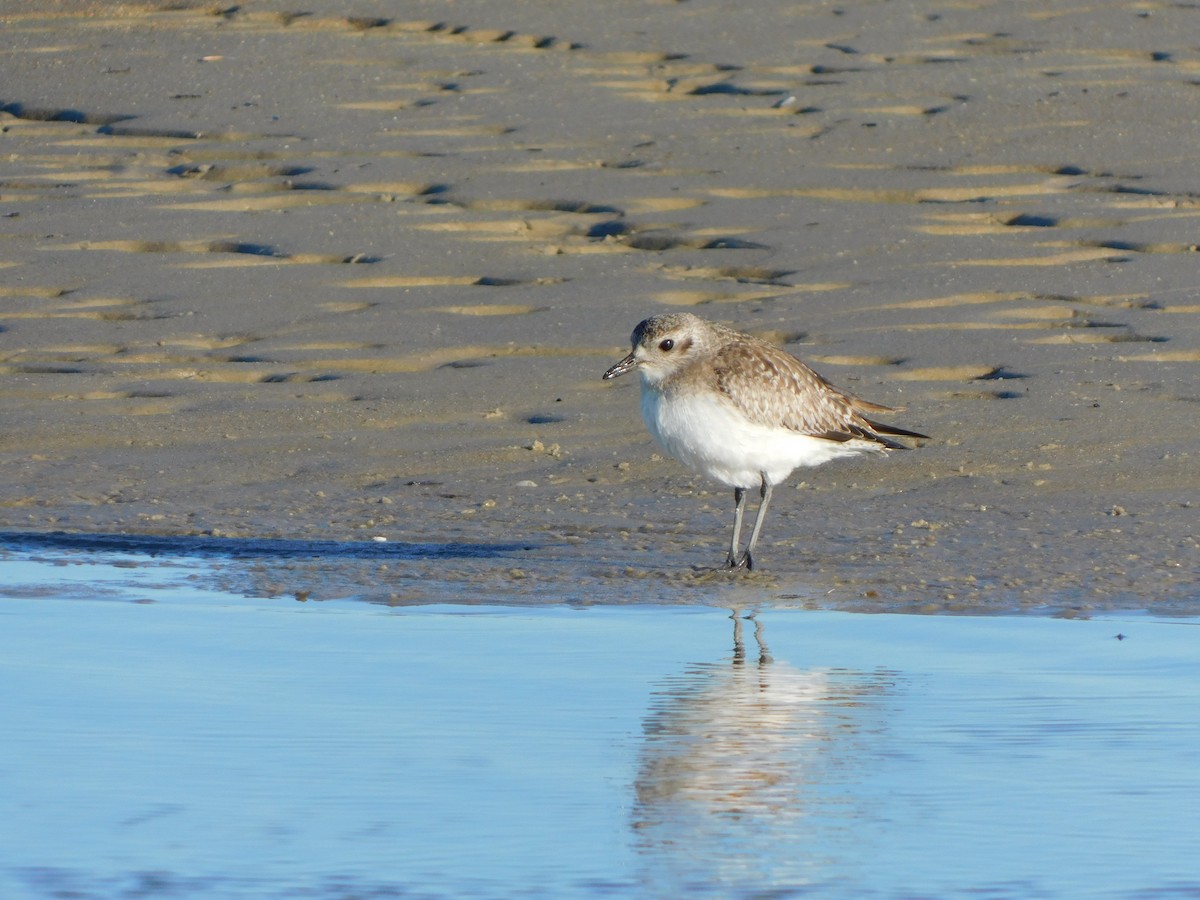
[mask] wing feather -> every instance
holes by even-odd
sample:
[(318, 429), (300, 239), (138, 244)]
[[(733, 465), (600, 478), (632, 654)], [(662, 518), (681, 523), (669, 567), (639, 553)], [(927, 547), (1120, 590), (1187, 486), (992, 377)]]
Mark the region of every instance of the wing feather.
[(893, 411), (890, 407), (868, 402), (836, 388), (796, 357), (773, 345), (748, 337), (727, 343), (713, 356), (717, 387), (734, 406), (751, 421), (771, 427), (781, 427), (815, 437), (842, 442), (857, 439), (871, 441), (896, 450), (904, 446), (883, 436), (889, 434), (924, 437), (915, 433), (893, 428), (867, 419), (863, 413)]

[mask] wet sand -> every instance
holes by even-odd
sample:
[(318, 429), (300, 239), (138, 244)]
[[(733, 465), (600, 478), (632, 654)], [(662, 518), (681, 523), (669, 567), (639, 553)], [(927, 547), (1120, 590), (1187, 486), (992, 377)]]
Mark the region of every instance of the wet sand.
[[(1200, 586), (1196, 518), (1200, 343), (1194, 155), (1200, 58), (1191, 42), (1200, 12), (1172, 4), (760, 5), (751, 16), (722, 5), (619, 3), (602, 22), (590, 5), (493, 2), (303, 5), (2, 3), (0, 240), (0, 527), (10, 540), (55, 532), (161, 536), (185, 554), (209, 539), (254, 539), (281, 552), (229, 569), (252, 589), (409, 602), (724, 602), (724, 598), (873, 610), (1041, 611), (1069, 614), (1116, 607), (1195, 612)], [(640, 318), (683, 308), (777, 339), (836, 383), (879, 402), (907, 406), (901, 422), (935, 437), (914, 452), (798, 473), (777, 496), (759, 551), (763, 572), (741, 580), (701, 569), (721, 560), (732, 498), (656, 453), (637, 416), (636, 384), (599, 382)], [(342, 554), (304, 553), (307, 541), (338, 541)]]

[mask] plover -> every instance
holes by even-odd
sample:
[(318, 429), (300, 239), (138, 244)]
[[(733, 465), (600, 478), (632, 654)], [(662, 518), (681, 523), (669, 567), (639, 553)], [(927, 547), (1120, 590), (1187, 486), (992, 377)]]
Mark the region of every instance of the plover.
[[(875, 421), (866, 414), (897, 411), (837, 389), (796, 357), (765, 341), (687, 313), (654, 316), (639, 323), (631, 335), (632, 352), (604, 373), (605, 381), (637, 369), (641, 376), (641, 410), (646, 426), (662, 449), (688, 467), (734, 489), (735, 510), (732, 536), (726, 563), (729, 568), (754, 568), (753, 554), (775, 485), (785, 480), (793, 470), (863, 453), (907, 449), (893, 437), (927, 438), (922, 434)], [(745, 551), (739, 553), (741, 529), (747, 491), (758, 488), (761, 504)]]

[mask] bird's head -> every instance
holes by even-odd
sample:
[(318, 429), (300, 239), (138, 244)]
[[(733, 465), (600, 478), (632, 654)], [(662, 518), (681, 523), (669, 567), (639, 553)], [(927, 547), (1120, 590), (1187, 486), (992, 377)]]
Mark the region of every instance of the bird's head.
[(713, 330), (710, 324), (688, 312), (650, 317), (640, 322), (631, 335), (632, 351), (623, 359), (608, 369), (603, 376), (606, 381), (637, 369), (646, 385), (655, 385), (668, 378), (693, 361), (709, 345)]

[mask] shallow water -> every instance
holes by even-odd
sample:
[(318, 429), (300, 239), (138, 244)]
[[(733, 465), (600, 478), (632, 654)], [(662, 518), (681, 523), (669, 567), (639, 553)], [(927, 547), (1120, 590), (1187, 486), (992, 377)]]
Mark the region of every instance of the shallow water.
[(393, 609), (368, 603), (251, 599), (201, 588), (214, 561), (63, 552), (9, 555), (0, 566), (0, 682), (6, 737), (0, 746), (0, 891), (4, 897), (719, 896), (1196, 896), (1200, 890), (1194, 838), (1200, 831), (1200, 644), (1195, 623), (1128, 614), (1081, 622), (1039, 618), (951, 618), (764, 609), (751, 618), (712, 608), (432, 606)]

